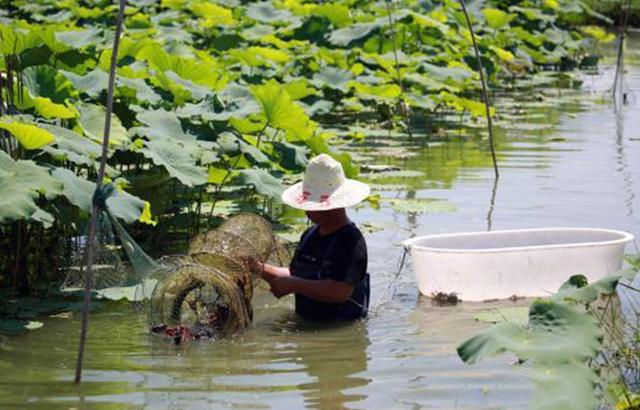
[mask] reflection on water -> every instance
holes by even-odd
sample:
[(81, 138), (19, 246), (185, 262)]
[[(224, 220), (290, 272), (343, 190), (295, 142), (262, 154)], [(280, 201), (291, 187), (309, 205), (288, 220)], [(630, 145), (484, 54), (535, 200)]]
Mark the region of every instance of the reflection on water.
[(282, 355), (281, 360), (289, 362), (298, 361), (311, 379), (309, 382), (299, 384), (298, 388), (302, 391), (308, 408), (321, 409), (335, 409), (344, 408), (365, 398), (365, 394), (352, 393), (351, 389), (367, 386), (369, 380), (361, 376), (367, 369), (367, 347), (369, 343), (367, 335), (367, 326), (363, 323), (313, 324), (304, 322), (298, 319), (278, 320), (273, 323), (274, 331), (278, 332), (287, 328), (296, 333), (298, 341), (291, 344), (291, 348)]
[[(380, 306), (363, 323), (329, 326), (302, 322), (291, 314), (292, 299), (274, 300), (262, 286), (254, 299), (255, 321), (250, 331), (228, 340), (185, 344), (178, 347), (147, 334), (143, 320), (125, 307), (114, 305), (95, 313), (91, 318), (84, 384), (78, 389), (71, 384), (79, 331), (79, 318), (46, 318), (44, 328), (28, 334), (0, 339), (0, 408), (120, 409), (125, 408), (173, 409), (233, 408), (238, 409), (310, 409), (527, 408), (531, 383), (508, 356), (470, 366), (461, 363), (454, 350), (458, 344), (487, 325), (472, 320), (477, 311), (514, 302), (468, 303), (439, 308), (419, 297), (410, 262), (395, 279), (402, 241), (410, 236), (446, 232), (554, 226), (591, 226), (627, 230), (640, 237), (636, 195), (640, 192), (640, 118), (637, 105), (628, 105), (616, 111), (607, 93), (613, 83), (614, 67), (606, 66), (596, 75), (585, 75), (583, 88), (550, 88), (521, 89), (518, 94), (498, 93), (494, 100), (498, 110), (496, 134), (501, 175), (498, 185), (494, 183), (491, 159), (481, 122), (453, 133), (448, 141), (413, 142), (385, 135), (351, 148), (370, 163), (392, 165), (422, 173), (415, 177), (396, 176), (371, 181), (382, 198), (380, 211), (364, 206), (351, 212), (357, 223), (373, 222), (384, 229), (367, 235), (372, 277), (372, 306)], [(456, 212), (394, 211), (387, 199), (436, 199), (455, 205)], [(631, 90), (640, 90), (637, 38), (626, 51), (635, 65), (627, 65), (626, 81)], [(376, 144), (375, 151), (365, 146)]]

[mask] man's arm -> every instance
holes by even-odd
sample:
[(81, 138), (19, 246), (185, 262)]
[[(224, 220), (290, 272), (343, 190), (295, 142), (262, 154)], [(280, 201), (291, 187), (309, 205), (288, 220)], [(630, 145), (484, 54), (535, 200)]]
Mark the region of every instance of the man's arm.
[(271, 291), (277, 298), (293, 293), (298, 293), (321, 302), (338, 303), (343, 303), (347, 301), (353, 292), (354, 286), (347, 282), (338, 281), (330, 279), (320, 280), (311, 280), (290, 276), (281, 276), (270, 281)]
[(287, 267), (281, 267), (259, 262), (257, 262), (257, 269), (261, 277), (270, 283), (275, 279), (281, 277), (287, 277), (291, 276), (290, 269)]

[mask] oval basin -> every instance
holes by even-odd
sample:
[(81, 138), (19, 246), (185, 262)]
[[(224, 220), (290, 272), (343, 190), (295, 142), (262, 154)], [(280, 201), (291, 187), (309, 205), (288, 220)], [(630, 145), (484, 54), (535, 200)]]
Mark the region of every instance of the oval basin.
[(473, 301), (509, 298), (513, 296), (522, 297), (544, 296), (554, 293), (573, 274), (584, 274), (591, 283), (621, 269), (625, 246), (634, 236), (627, 232), (604, 229), (576, 228), (541, 228), (528, 229), (431, 235), (413, 238), (404, 242), (405, 247), (410, 251), (419, 288), (422, 294), (429, 296), (439, 292), (454, 293), (462, 300)]

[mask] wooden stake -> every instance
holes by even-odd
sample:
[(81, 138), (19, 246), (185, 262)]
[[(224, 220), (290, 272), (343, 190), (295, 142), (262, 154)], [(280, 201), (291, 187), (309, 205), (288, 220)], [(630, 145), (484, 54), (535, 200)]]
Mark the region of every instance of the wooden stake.
[[(93, 247), (96, 235), (97, 224), (99, 215), (103, 210), (95, 202), (92, 207), (91, 217), (88, 231), (88, 235), (86, 247), (86, 263), (83, 310), (80, 340), (74, 382), (78, 385), (81, 381), (82, 371), (85, 347), (88, 329), (89, 313), (91, 300), (91, 290), (93, 279), (92, 265), (94, 256)], [(100, 191), (105, 172), (111, 124), (111, 117), (113, 106), (113, 98), (116, 72), (117, 58), (126, 4), (126, 0), (119, 0), (119, 10), (116, 23), (116, 29), (111, 59), (107, 93), (107, 101), (103, 139), (102, 146), (102, 154), (96, 184), (96, 192)]]

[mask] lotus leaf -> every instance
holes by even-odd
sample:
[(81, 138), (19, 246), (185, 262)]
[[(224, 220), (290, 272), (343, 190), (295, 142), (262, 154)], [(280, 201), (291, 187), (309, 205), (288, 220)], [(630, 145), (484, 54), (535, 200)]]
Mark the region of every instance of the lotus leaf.
[(256, 192), (272, 199), (277, 202), (281, 202), (281, 194), (284, 189), (280, 181), (264, 169), (255, 168), (253, 169), (244, 169), (237, 172), (237, 176), (236, 178), (239, 183), (247, 185), (251, 185), (255, 188)]
[(533, 410), (549, 410), (556, 409), (579, 410), (588, 409), (597, 407), (598, 401), (594, 391), (594, 386), (597, 380), (597, 376), (593, 369), (581, 362), (569, 362), (560, 364), (556, 363), (552, 365), (536, 364), (529, 367), (531, 377), (535, 386), (530, 403)]
[(101, 154), (101, 148), (99, 144), (87, 138), (68, 129), (48, 124), (39, 125), (56, 137), (54, 143), (43, 148), (45, 152), (47, 152), (56, 157), (62, 157), (75, 163), (81, 165), (87, 165), (92, 166), (94, 162)]
[(312, 13), (315, 15), (324, 16), (331, 22), (334, 27), (339, 28), (349, 25), (352, 21), (351, 13), (348, 7), (342, 4), (336, 3), (324, 3), (313, 8)]
[(507, 62), (512, 62), (515, 58), (513, 54), (509, 51), (499, 47), (491, 46), (490, 45), (490, 49), (497, 55), (500, 60)]
[[(52, 175), (63, 184), (64, 188), (62, 193), (71, 203), (87, 213), (91, 211), (92, 203), (92, 198), (96, 187), (95, 183), (87, 180), (66, 169), (60, 168), (56, 168), (52, 171)], [(111, 213), (115, 216), (123, 220), (127, 223), (131, 223), (140, 220), (147, 206), (145, 201), (124, 191), (117, 190), (115, 194), (107, 199), (106, 203)]]
[(429, 77), (434, 78), (447, 83), (461, 85), (473, 77), (473, 72), (467, 67), (465, 68), (453, 66), (445, 67), (435, 65), (427, 63), (422, 63), (421, 67)]
[(157, 139), (162, 140), (191, 141), (195, 141), (196, 137), (193, 135), (185, 133), (178, 117), (174, 112), (166, 111), (162, 109), (155, 110), (146, 110), (137, 114), (136, 119), (146, 126), (133, 129), (139, 133), (152, 140)]
[(529, 312), (529, 320), (528, 325), (524, 327), (511, 323), (501, 323), (490, 328), (486, 331), (466, 341), (458, 347), (458, 353), (464, 362), (472, 363), (487, 357), (503, 352), (510, 352), (523, 359), (532, 359), (544, 363), (562, 363), (582, 361), (594, 356), (600, 346), (599, 338), (601, 334), (597, 321), (589, 314), (583, 310), (550, 300), (537, 300), (532, 303)]
[(240, 151), (250, 158), (251, 158), (253, 163), (266, 165), (270, 163), (269, 158), (259, 149), (256, 146), (257, 143), (251, 141), (249, 136), (244, 137), (251, 142), (249, 143), (239, 139), (238, 142), (240, 146)]
[(345, 92), (347, 91), (347, 84), (354, 79), (354, 74), (350, 71), (329, 66), (324, 68), (315, 74), (311, 82), (314, 85), (318, 88), (322, 88), (325, 87), (338, 90)]
[(262, 107), (270, 126), (290, 132), (295, 137), (301, 139), (307, 138), (311, 135), (312, 129), (312, 124), (309, 118), (301, 107), (295, 103), (283, 87), (274, 80), (271, 80), (263, 85), (253, 86), (251, 90), (253, 94)]
[(213, 167), (209, 167), (208, 176), (208, 183), (212, 183), (218, 185), (222, 184), (225, 180), (229, 178), (229, 176), (232, 171), (227, 169), (224, 169), (211, 166)]
[(71, 96), (70, 91), (73, 85), (63, 75), (51, 67), (47, 66), (27, 67), (23, 73), (23, 77), (24, 83), (30, 94), (35, 97), (38, 96), (48, 98), (57, 103), (61, 103)]
[(289, 11), (275, 8), (271, 1), (266, 1), (262, 2), (258, 2), (252, 3), (246, 8), (245, 12), (246, 16), (260, 22), (266, 23), (270, 23), (288, 21), (293, 17)]
[(90, 27), (90, 28), (82, 30), (62, 31), (55, 32), (55, 39), (59, 42), (73, 49), (81, 49), (90, 46), (95, 46), (108, 47), (113, 43), (107, 39), (103, 30), (99, 28)]
[(331, 30), (331, 22), (326, 18), (321, 16), (311, 15), (302, 24), (302, 25), (294, 30), (294, 38), (297, 40), (305, 40), (320, 45), (325, 45), (327, 42), (325, 34)]
[(0, 24), (0, 54), (9, 55), (13, 54), (16, 55), (20, 54), (27, 50), (37, 47), (42, 43), (37, 31), (24, 31)]
[[(586, 365), (586, 360), (594, 357), (600, 346), (601, 331), (596, 320), (583, 309), (572, 307), (555, 300), (535, 300), (530, 308), (528, 324), (524, 326), (509, 322), (496, 325), (466, 341), (458, 347), (458, 355), (466, 362), (471, 363), (496, 354), (506, 352), (512, 353), (522, 360), (534, 360), (530, 373), (535, 383), (533, 407), (543, 409), (566, 408), (571, 409), (592, 408), (596, 402), (593, 384), (596, 378), (595, 372)], [(577, 284), (582, 284), (579, 277), (574, 277), (570, 282)]]
[(328, 113), (333, 109), (334, 105), (331, 101), (322, 100), (318, 100), (313, 103), (309, 105), (302, 103), (300, 104), (309, 117), (315, 116)]
[(364, 84), (353, 81), (349, 83), (350, 87), (354, 88), (356, 95), (365, 100), (370, 99), (380, 101), (388, 101), (398, 98), (402, 93), (402, 89), (398, 85), (394, 84), (372, 85)]
[(308, 150), (301, 146), (285, 142), (273, 142), (273, 147), (280, 155), (280, 162), (284, 168), (292, 170), (300, 170), (305, 168), (307, 164), (307, 156)]
[(246, 50), (250, 53), (261, 57), (268, 60), (279, 63), (285, 63), (292, 59), (290, 55), (283, 51), (267, 47), (253, 46), (255, 47), (250, 47)]
[(43, 97), (36, 97), (33, 101), (36, 111), (45, 118), (49, 119), (53, 118), (57, 118), (66, 119), (75, 118), (76, 113), (64, 105), (60, 104), (53, 103), (49, 98)]
[(260, 132), (264, 130), (268, 123), (266, 117), (262, 114), (258, 115), (253, 115), (246, 118), (231, 118), (230, 124), (239, 132), (243, 134), (254, 134)]
[(494, 323), (507, 322), (525, 326), (528, 321), (529, 309), (527, 306), (518, 306), (516, 307), (497, 308), (488, 310), (484, 310), (475, 315), (476, 320), (489, 323)]
[[(86, 103), (76, 105), (79, 115), (79, 123), (86, 136), (97, 142), (102, 143), (105, 123), (106, 111), (104, 107), (98, 105)], [(116, 115), (111, 113), (111, 127), (109, 143), (113, 145), (123, 145), (129, 141), (127, 131), (122, 124)]]
[(152, 160), (155, 165), (164, 167), (172, 177), (176, 178), (183, 184), (190, 187), (206, 183), (208, 177), (206, 168), (201, 167), (195, 164), (192, 156), (184, 150), (185, 146), (178, 141), (169, 139), (155, 139), (144, 143), (144, 148), (139, 150), (144, 156)]
[[(0, 198), (0, 223), (29, 218), (39, 209), (34, 201), (42, 195), (50, 200), (62, 193), (63, 185), (50, 175), (47, 169), (38, 165), (32, 161), (24, 160), (15, 161), (3, 151), (0, 150), (0, 187), (2, 187), (2, 194)], [(41, 220), (44, 211), (41, 211), (36, 219)]]
[[(468, 111), (472, 116), (479, 117), (483, 117), (486, 113), (486, 106), (481, 102), (475, 101), (470, 99), (459, 97), (453, 94), (444, 91), (440, 93), (440, 97), (450, 106), (454, 108), (459, 111)], [(491, 115), (495, 115), (495, 109), (491, 106)]]
[(328, 39), (330, 43), (337, 46), (346, 47), (355, 41), (364, 38), (379, 27), (379, 25), (374, 23), (356, 23), (350, 26), (334, 30), (330, 35)]
[(313, 95), (317, 95), (318, 91), (314, 88), (309, 86), (308, 81), (304, 78), (301, 78), (288, 82), (284, 85), (286, 91), (293, 100), (299, 100), (307, 97)]
[(156, 79), (159, 85), (168, 90), (174, 95), (176, 105), (182, 105), (183, 101), (187, 101), (191, 99), (198, 101), (203, 99), (211, 94), (211, 90), (205, 87), (196, 84), (188, 80), (182, 78), (172, 71), (169, 70), (164, 73), (157, 76)]
[(220, 25), (231, 25), (236, 23), (231, 10), (211, 3), (195, 3), (192, 7), (193, 12), (204, 19), (203, 25), (207, 28)]
[(108, 82), (108, 74), (97, 68), (82, 76), (75, 73), (63, 70), (59, 70), (73, 85), (75, 89), (88, 95), (93, 98), (97, 98), (100, 94), (100, 93), (106, 89)]
[(508, 24), (512, 20), (514, 16), (507, 13), (499, 9), (493, 8), (483, 8), (482, 12), (488, 24), (491, 28), (498, 29), (503, 27)]
[(17, 334), (29, 330), (33, 330), (41, 328), (44, 324), (42, 322), (25, 320), (15, 319), (0, 319), (0, 333), (11, 334)]
[(117, 86), (119, 89), (123, 88), (133, 90), (133, 97), (141, 101), (147, 101), (153, 104), (160, 102), (161, 98), (143, 79), (139, 78), (128, 78), (120, 76), (116, 79)]
[(574, 275), (566, 282), (561, 286), (557, 293), (552, 296), (555, 300), (580, 304), (589, 304), (597, 300), (600, 295), (608, 295), (613, 294), (616, 290), (617, 286), (620, 281), (633, 281), (637, 273), (637, 269), (627, 269), (610, 275), (589, 285), (585, 276), (581, 275)]
[(31, 124), (15, 121), (0, 120), (0, 129), (4, 129), (13, 135), (25, 149), (30, 150), (38, 149), (50, 144), (55, 140), (55, 137), (48, 131)]
[(615, 35), (611, 33), (608, 33), (603, 29), (597, 26), (581, 26), (581, 31), (590, 36), (594, 38), (599, 42), (606, 43), (615, 40)]
[(424, 199), (404, 199), (394, 198), (387, 201), (392, 209), (397, 212), (408, 213), (428, 213), (432, 214), (439, 213), (448, 213), (455, 212), (458, 208), (453, 204), (442, 200)]

